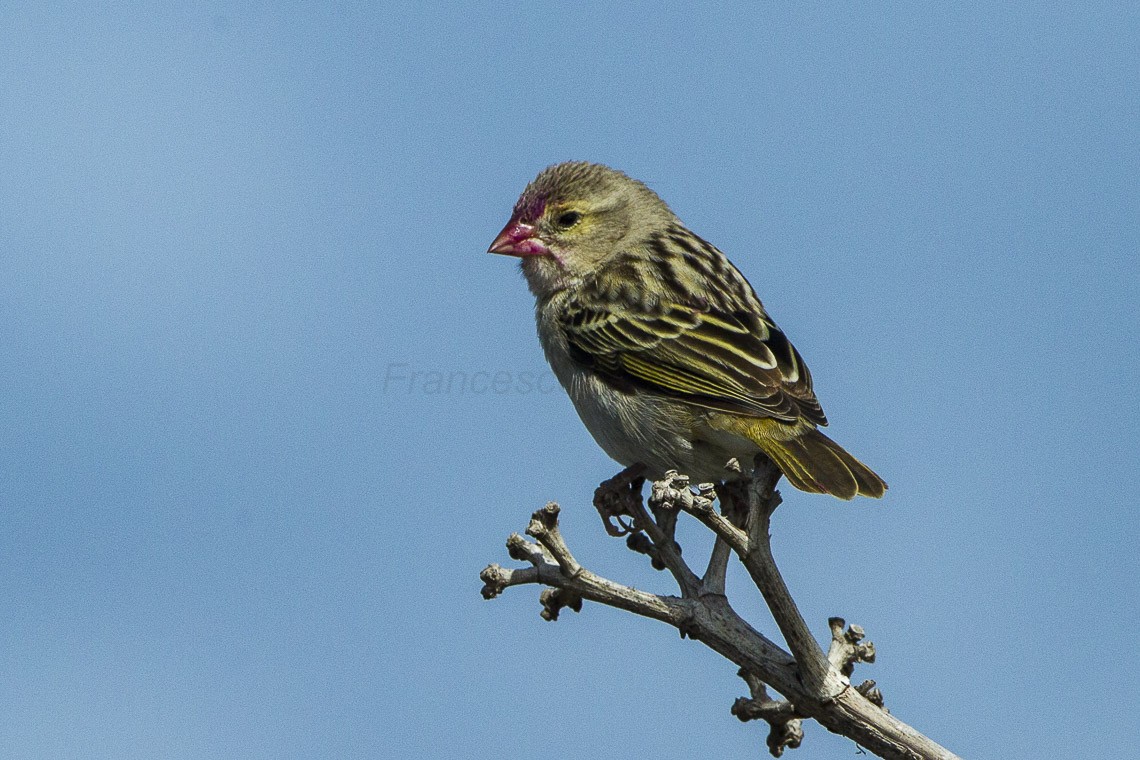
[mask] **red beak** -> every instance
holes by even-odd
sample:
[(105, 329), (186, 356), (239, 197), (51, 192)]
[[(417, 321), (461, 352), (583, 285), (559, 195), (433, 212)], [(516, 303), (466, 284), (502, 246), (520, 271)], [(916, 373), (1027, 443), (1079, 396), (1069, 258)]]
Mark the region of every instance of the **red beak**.
[(521, 257), (533, 255), (548, 255), (550, 251), (546, 244), (536, 237), (536, 230), (534, 226), (522, 223), (516, 218), (512, 218), (495, 239), (487, 252)]

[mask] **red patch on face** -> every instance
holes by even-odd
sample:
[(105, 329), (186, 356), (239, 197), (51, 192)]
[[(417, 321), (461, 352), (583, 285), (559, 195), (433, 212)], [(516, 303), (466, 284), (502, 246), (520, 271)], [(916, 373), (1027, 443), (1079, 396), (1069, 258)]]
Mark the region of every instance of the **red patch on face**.
[(528, 224), (534, 224), (543, 214), (548, 201), (545, 195), (536, 195), (532, 196), (525, 194), (520, 197), (515, 206), (513, 212), (512, 219)]

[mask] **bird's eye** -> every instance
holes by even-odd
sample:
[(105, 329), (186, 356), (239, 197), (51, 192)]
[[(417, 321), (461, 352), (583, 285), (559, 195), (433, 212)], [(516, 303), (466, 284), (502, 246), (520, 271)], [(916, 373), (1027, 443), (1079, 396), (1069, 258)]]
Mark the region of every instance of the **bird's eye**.
[(556, 220), (557, 224), (561, 227), (566, 228), (572, 227), (580, 221), (581, 217), (581, 213), (574, 211), (566, 211), (559, 215)]

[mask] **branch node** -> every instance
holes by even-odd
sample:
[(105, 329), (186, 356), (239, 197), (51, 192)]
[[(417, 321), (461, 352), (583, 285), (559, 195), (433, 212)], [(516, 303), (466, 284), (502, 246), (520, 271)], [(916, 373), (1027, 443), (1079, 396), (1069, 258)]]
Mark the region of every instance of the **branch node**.
[(802, 742), (803, 736), (802, 721), (792, 703), (786, 700), (775, 700), (770, 698), (763, 682), (755, 675), (741, 668), (738, 674), (748, 683), (752, 696), (736, 698), (731, 710), (732, 714), (743, 722), (761, 719), (769, 723), (770, 729), (766, 742), (770, 754), (774, 757), (780, 757), (785, 748), (798, 748)]
[(695, 616), (690, 613), (677, 625), (681, 639), (687, 638), (694, 641), (701, 641), (701, 628)]
[(874, 662), (876, 654), (873, 642), (864, 641), (866, 634), (861, 625), (853, 624), (845, 629), (846, 623), (844, 619), (839, 617), (831, 617), (828, 622), (832, 637), (827, 656), (830, 663), (843, 675), (849, 678), (852, 674), (855, 664), (863, 662), (869, 664)]
[(541, 552), (536, 545), (517, 533), (512, 533), (508, 538), (506, 544), (509, 556), (513, 559), (520, 561), (526, 561), (536, 565), (542, 559)]
[(875, 681), (868, 679), (856, 687), (856, 690), (866, 698), (873, 704), (887, 712), (890, 711), (885, 707), (883, 693), (878, 689)]
[(655, 512), (662, 511), (674, 512), (681, 510), (692, 513), (706, 513), (712, 510), (713, 499), (715, 498), (715, 486), (704, 490), (705, 483), (698, 486), (699, 492), (694, 492), (690, 487), (690, 478), (670, 469), (661, 480), (653, 483), (648, 503), (649, 507)]
[(565, 588), (546, 588), (540, 595), (540, 602), (543, 608), (540, 614), (544, 620), (551, 622), (558, 620), (560, 611), (564, 608), (568, 608), (575, 612), (580, 612), (582, 608), (582, 597), (578, 594)]
[(560, 511), (559, 505), (555, 502), (548, 502), (543, 508), (532, 513), (531, 521), (527, 529), (527, 534), (537, 539), (541, 539), (545, 534), (557, 528), (558, 518)]
[(801, 744), (804, 736), (801, 719), (793, 718), (786, 721), (771, 724), (770, 731), (766, 741), (770, 754), (774, 757), (781, 757), (785, 748), (797, 749)]
[[(583, 570), (570, 551), (560, 531), (558, 523), (559, 505), (550, 501), (546, 506), (534, 512), (525, 533), (536, 539), (557, 563), (564, 576), (569, 579), (577, 578)], [(539, 562), (535, 561), (533, 554), (528, 559), (538, 566)], [(517, 540), (514, 544), (516, 549), (521, 548)]]
[[(649, 537), (643, 532), (630, 533), (627, 537), (626, 544), (630, 550), (649, 556), (651, 560), (651, 566), (656, 570), (661, 571), (666, 569), (666, 565), (661, 557), (660, 552), (657, 547)], [(680, 554), (681, 548), (677, 544), (677, 550)]]
[(510, 575), (510, 571), (497, 564), (490, 564), (480, 574), (480, 578), (484, 583), (481, 593), (484, 599), (489, 600), (495, 598), (501, 594), (509, 584)]

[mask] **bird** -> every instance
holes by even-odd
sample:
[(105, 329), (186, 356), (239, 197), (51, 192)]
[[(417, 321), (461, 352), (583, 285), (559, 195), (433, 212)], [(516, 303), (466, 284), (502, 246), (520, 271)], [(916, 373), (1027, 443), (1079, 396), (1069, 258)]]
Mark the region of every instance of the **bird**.
[(571, 161), (546, 167), (527, 185), (488, 252), (518, 257), (523, 275), (536, 300), (537, 335), (548, 362), (592, 437), (609, 456), (627, 467), (637, 465), (655, 479), (676, 470), (701, 483), (725, 480), (727, 461), (752, 462), (757, 454), (765, 454), (796, 489), (849, 500), (858, 495), (880, 498), (888, 487), (881, 477), (818, 429), (828, 424), (802, 356), (768, 314), (750, 283), (721, 251), (688, 229), (654, 190), (620, 171), (598, 163)]

